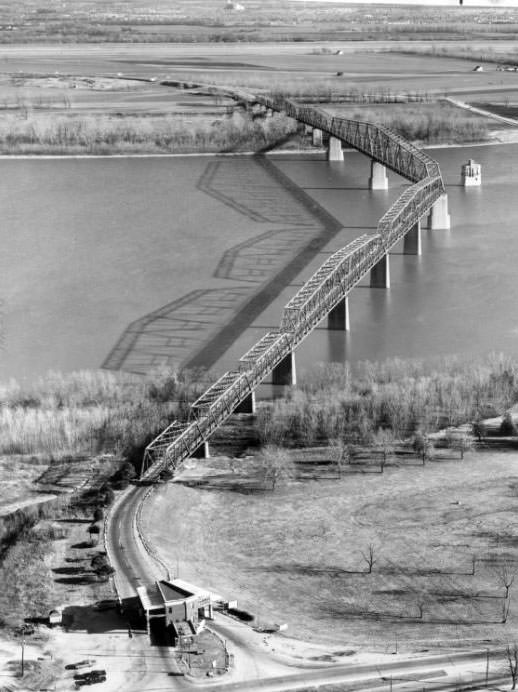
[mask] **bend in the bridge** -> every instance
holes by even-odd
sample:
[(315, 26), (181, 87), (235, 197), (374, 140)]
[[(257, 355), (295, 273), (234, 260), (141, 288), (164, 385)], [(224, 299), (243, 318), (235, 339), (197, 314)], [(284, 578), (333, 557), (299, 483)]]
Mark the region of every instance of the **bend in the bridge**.
[(253, 101), (268, 111), (282, 111), (313, 129), (313, 141), (319, 141), (324, 131), (329, 137), (329, 160), (343, 160), (342, 142), (371, 157), (371, 189), (386, 189), (386, 169), (392, 170), (412, 182), (379, 220), (376, 234), (359, 238), (332, 255), (310, 278), (285, 307), (279, 329), (266, 333), (240, 360), (239, 370), (226, 373), (193, 404), (195, 419), (190, 423), (172, 423), (145, 449), (141, 478), (153, 479), (168, 465), (175, 467), (185, 458), (194, 454), (208, 456), (208, 439), (227, 417), (237, 410), (255, 412), (255, 388), (271, 372), (273, 383), (296, 384), (295, 348), (327, 315), (329, 328), (349, 330), (348, 294), (369, 271), (372, 287), (388, 288), (390, 284), (389, 251), (398, 242), (404, 238), (404, 253), (417, 255), (421, 253), (421, 219), (428, 217), (429, 229), (450, 229), (448, 202), (438, 164), (434, 160), (398, 135), (381, 126), (329, 116), (318, 109), (298, 105), (291, 101), (266, 97), (253, 97)]

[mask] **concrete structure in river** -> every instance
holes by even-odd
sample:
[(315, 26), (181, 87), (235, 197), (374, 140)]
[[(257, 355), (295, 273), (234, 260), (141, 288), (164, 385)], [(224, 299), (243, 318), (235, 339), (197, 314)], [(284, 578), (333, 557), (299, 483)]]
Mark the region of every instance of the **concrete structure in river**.
[(477, 186), (481, 186), (481, 165), (473, 160), (475, 159), (470, 159), (467, 163), (462, 165), (461, 170), (461, 181), (464, 187)]

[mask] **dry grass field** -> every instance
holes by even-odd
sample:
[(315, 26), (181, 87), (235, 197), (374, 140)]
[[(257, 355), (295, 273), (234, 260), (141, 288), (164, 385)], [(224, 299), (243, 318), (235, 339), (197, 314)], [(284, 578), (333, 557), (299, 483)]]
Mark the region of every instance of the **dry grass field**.
[[(380, 475), (379, 469), (366, 467), (335, 479), (315, 466), (314, 479), (291, 481), (270, 492), (251, 488), (245, 472), (235, 465), (232, 473), (223, 463), (207, 462), (207, 467), (191, 469), (182, 481), (162, 487), (145, 509), (144, 520), (147, 533), (172, 568), (179, 567), (181, 577), (191, 579), (239, 601), (240, 606), (255, 614), (260, 622), (288, 622), (291, 636), (383, 651), (428, 649), (434, 647), (512, 640), (518, 635), (518, 619), (512, 586), (507, 624), (502, 623), (506, 589), (501, 579), (506, 570), (513, 575), (518, 571), (517, 515), (518, 459), (515, 453), (469, 453), (462, 461), (444, 452), (422, 467), (417, 459), (392, 464)], [(373, 545), (375, 561), (371, 575), (364, 557)], [(211, 477), (207, 487), (189, 487), (197, 477), (207, 481), (206, 473)]]

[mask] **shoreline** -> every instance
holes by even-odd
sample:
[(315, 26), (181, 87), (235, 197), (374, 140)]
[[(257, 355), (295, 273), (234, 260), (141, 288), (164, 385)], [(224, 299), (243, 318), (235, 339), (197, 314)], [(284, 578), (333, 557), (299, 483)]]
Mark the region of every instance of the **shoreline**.
[[(99, 154), (0, 154), (0, 160), (30, 160), (34, 159), (47, 160), (72, 159), (111, 159), (170, 158), (205, 157), (223, 157), (228, 158), (257, 156), (259, 152), (249, 151), (241, 152), (197, 152), (175, 153), (123, 153)], [(464, 148), (487, 146), (499, 146), (511, 144), (518, 144), (518, 128), (513, 136), (506, 140), (495, 139), (460, 143), (413, 144), (422, 150), (433, 149)], [(308, 154), (321, 155), (327, 153), (325, 148), (313, 148), (309, 149), (279, 150), (271, 150), (260, 155), (267, 156), (282, 156), (295, 155), (300, 156)], [(353, 148), (343, 148), (343, 152), (354, 152)]]

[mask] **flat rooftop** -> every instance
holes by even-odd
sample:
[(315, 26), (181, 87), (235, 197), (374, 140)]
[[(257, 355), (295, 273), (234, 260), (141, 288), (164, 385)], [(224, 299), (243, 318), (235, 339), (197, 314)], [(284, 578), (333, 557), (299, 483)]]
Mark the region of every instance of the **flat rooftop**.
[(194, 596), (201, 602), (207, 603), (220, 601), (221, 597), (216, 594), (200, 588), (180, 579), (170, 580), (161, 580), (150, 586), (141, 586), (136, 589), (138, 597), (144, 609), (148, 611), (164, 607), (166, 603), (185, 600)]

